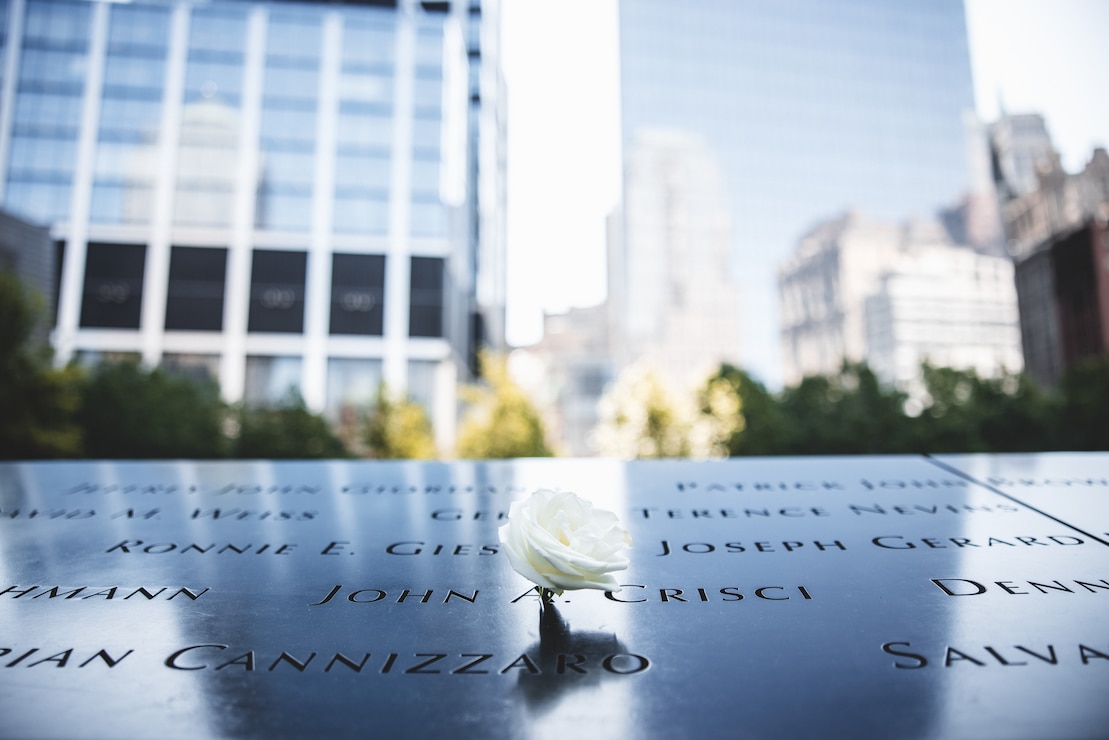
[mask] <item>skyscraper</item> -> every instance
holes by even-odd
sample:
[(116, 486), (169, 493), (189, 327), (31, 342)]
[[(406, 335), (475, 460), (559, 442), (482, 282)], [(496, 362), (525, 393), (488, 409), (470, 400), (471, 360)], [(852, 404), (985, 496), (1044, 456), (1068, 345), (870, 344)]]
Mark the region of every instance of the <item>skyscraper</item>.
[(294, 389), (310, 407), (337, 418), (344, 405), (368, 403), (380, 380), (426, 404), (441, 435), (453, 430), (454, 386), (469, 364), (479, 328), (496, 339), (503, 321), (501, 205), (504, 187), (495, 28), (488, 27), (481, 2), (152, 2), (0, 1), (3, 53), (0, 68), (0, 207), (50, 228), (61, 258), (54, 344), (61, 360), (124, 357), (211, 374), (228, 400), (272, 401)]
[(1009, 251), (1014, 260), (1025, 364), (1029, 375), (1044, 387), (1054, 387), (1069, 370), (1109, 349), (1109, 273), (1105, 258), (1109, 250), (1105, 225), (1109, 218), (1109, 153), (1101, 147), (1095, 149), (1081, 172), (1065, 173), (1058, 153), (1039, 160), (1035, 170), (1035, 189), (1007, 200), (1002, 205)]
[(618, 367), (642, 361), (661, 373), (671, 383), (686, 386), (695, 384), (709, 375), (722, 360), (736, 361), (739, 347), (739, 302), (731, 277), (731, 223), (727, 204), (723, 194), (724, 175), (716, 158), (700, 137), (663, 129), (644, 129), (637, 134), (626, 157), (623, 207), (625, 222), (623, 249), (616, 245), (610, 278), (623, 284), (609, 296), (621, 296), (633, 311), (612, 313), (617, 330), (613, 349)]
[(1035, 191), (1038, 186), (1038, 168), (1056, 153), (1042, 115), (1030, 113), (1024, 114), (1006, 115), (989, 126), (988, 132), (992, 174), (1001, 201), (1008, 201)]
[[(768, 3), (749, 0), (711, 0), (680, 4), (658, 0), (630, 0), (620, 4), (622, 130), (627, 193), (635, 187), (629, 158), (643, 132), (662, 129), (701, 141), (722, 174), (716, 194), (730, 215), (731, 273), (740, 300), (741, 342), (738, 347), (719, 346), (768, 382), (780, 381), (776, 267), (811, 226), (852, 209), (885, 221), (928, 216), (957, 202), (975, 188), (968, 160), (966, 115), (973, 112), (974, 102), (962, 0), (896, 4), (879, 0), (796, 0)], [(669, 301), (669, 296), (644, 294), (638, 303), (630, 283), (609, 292), (620, 301), (613, 311), (626, 320), (654, 311), (649, 304)], [(628, 269), (613, 279), (631, 281), (638, 255), (651, 252), (637, 234), (636, 213), (626, 208), (623, 249)], [(692, 250), (683, 259), (698, 259)]]

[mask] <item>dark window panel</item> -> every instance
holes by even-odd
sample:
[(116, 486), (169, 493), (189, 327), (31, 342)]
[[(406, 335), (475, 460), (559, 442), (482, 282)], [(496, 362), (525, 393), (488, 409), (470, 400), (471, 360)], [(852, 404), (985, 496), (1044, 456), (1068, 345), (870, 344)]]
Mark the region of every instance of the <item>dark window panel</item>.
[(335, 253), (332, 262), (330, 334), (381, 336), (383, 332), (383, 305), (385, 274), (385, 257), (381, 255), (347, 254)]
[(115, 328), (138, 329), (140, 324), (146, 245), (89, 243), (87, 250), (80, 325), (87, 328)]
[(413, 257), (411, 263), (409, 337), (443, 337), (443, 310), (444, 262), (443, 258)]
[(60, 302), (60, 292), (64, 261), (66, 252), (66, 242), (63, 240), (56, 240), (54, 244), (55, 255), (52, 291), (52, 303), (51, 307), (52, 317), (52, 326), (56, 327)]
[(307, 254), (302, 252), (255, 250), (253, 254), (248, 332), (303, 333), (305, 279)]
[(172, 247), (165, 319), (166, 330), (222, 331), (227, 255), (227, 250), (222, 248)]

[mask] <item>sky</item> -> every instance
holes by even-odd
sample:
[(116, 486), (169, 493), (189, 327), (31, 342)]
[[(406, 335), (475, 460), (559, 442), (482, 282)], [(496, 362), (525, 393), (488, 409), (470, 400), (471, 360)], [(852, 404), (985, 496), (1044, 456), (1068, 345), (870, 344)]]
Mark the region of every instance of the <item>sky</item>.
[[(574, 306), (592, 306), (605, 300), (605, 222), (620, 198), (620, 157), (617, 0), (504, 0), (502, 38), (504, 71), (508, 93), (508, 342), (515, 347), (531, 344), (542, 338), (542, 313), (558, 313)], [(1081, 170), (1094, 146), (1109, 146), (1109, 97), (1103, 93), (1109, 69), (1109, 48), (1104, 35), (1109, 26), (1109, 0), (965, 0), (978, 115), (986, 122), (996, 119), (1003, 105), (1007, 113), (1041, 112), (1068, 171)]]

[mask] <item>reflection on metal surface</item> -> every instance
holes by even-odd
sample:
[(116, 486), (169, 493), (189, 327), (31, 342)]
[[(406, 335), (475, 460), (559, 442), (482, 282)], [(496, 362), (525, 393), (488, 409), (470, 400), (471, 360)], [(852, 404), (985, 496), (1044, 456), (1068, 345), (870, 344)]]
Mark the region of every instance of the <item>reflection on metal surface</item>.
[[(1109, 597), (1109, 548), (1099, 542), (1109, 530), (1109, 455), (918, 458), (756, 459), (717, 462), (524, 461), (496, 463), (318, 462), (153, 462), (0, 464), (0, 735), (23, 737), (269, 737), (394, 735), (512, 737), (591, 733), (611, 737), (730, 735), (1100, 737), (1109, 725), (1109, 646), (1103, 628)], [(620, 592), (570, 591), (542, 610), (530, 583), (511, 570), (496, 535), (512, 501), (541, 486), (573, 490), (616, 513), (635, 540)]]
[[(528, 647), (522, 655), (537, 656), (537, 660), (527, 659), (527, 669), (518, 674), (517, 685), (529, 708), (537, 720), (550, 711), (557, 708), (566, 693), (588, 687), (595, 687), (607, 675), (638, 672), (647, 668), (650, 662), (640, 656), (627, 656), (625, 648), (612, 633), (588, 631), (574, 632), (559, 613), (556, 604), (541, 605), (539, 612), (539, 640)], [(568, 675), (573, 681), (565, 680)]]

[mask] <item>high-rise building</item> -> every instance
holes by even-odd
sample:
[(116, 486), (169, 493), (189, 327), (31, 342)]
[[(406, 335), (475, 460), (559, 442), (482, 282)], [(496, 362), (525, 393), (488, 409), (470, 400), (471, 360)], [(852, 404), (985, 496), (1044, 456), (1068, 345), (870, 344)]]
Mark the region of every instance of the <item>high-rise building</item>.
[(1109, 273), (1106, 269), (1109, 246), (1105, 226), (1109, 218), (1109, 155), (1104, 148), (1096, 148), (1081, 173), (1065, 173), (1055, 152), (1037, 164), (1035, 189), (1003, 202), (1002, 209), (1009, 250), (1014, 261), (1025, 365), (1031, 377), (1045, 387), (1054, 387), (1068, 369), (1091, 357), (1109, 351)]
[(973, 371), (987, 378), (1020, 371), (1023, 367), (1016, 293), (1012, 263), (1007, 257), (983, 254), (959, 245), (923, 244), (905, 252), (881, 278), (864, 303), (867, 334), (867, 362), (881, 380), (914, 393), (924, 391), (920, 374), (922, 363)]
[[(55, 277), (54, 252), (48, 229), (33, 225), (0, 210), (0, 270), (9, 272), (17, 278), (49, 316), (53, 316), (54, 308), (52, 302), (54, 294), (53, 285)], [(41, 322), (34, 328), (33, 343), (45, 345), (49, 339), (46, 326)], [(8, 317), (2, 317), (0, 321), (6, 321)]]
[(1041, 386), (1054, 388), (1068, 371), (1084, 362), (1109, 353), (1109, 230), (1104, 219), (1091, 219), (1081, 226), (1056, 235), (1015, 264), (1025, 362), (1029, 375)]
[(368, 403), (381, 380), (427, 405), (442, 441), (453, 431), (454, 389), (482, 335), (498, 340), (503, 322), (503, 134), (494, 6), (487, 2), (256, 2), (4, 0), (0, 4), (0, 205), (49, 229), (59, 251), (58, 315), (53, 337), (59, 360), (134, 357), (150, 365), (207, 372), (218, 381), (227, 400), (273, 401), (292, 390), (337, 421), (344, 407)]
[(659, 129), (641, 129), (626, 156), (623, 208), (625, 227), (622, 241), (612, 242), (609, 280), (618, 283), (610, 291), (610, 296), (623, 296), (623, 303), (610, 303), (616, 366), (624, 367), (636, 362), (646, 362), (673, 385), (692, 387), (709, 376), (721, 361), (737, 362), (739, 345), (739, 300), (731, 273), (731, 229), (729, 211), (723, 195), (724, 175), (716, 158), (700, 137)]
[(1053, 152), (1039, 163), (1035, 189), (1003, 203), (1002, 210), (1010, 255), (1019, 262), (1062, 234), (1080, 227), (1091, 218), (1104, 220), (1109, 217), (1109, 153), (1102, 147), (1094, 150), (1089, 160), (1081, 172), (1071, 174), (1064, 171), (1058, 154)]
[(966, 246), (953, 244), (938, 219), (901, 223), (869, 219), (853, 212), (818, 226), (801, 239), (794, 254), (782, 264), (780, 278), (783, 328), (782, 333), (786, 383), (796, 383), (805, 375), (834, 373), (844, 361), (867, 362), (882, 380), (911, 391), (917, 390), (921, 362), (972, 370), (987, 378), (1022, 369), (1020, 334), (1012, 264), (1007, 257), (982, 253)]
[(781, 313), (784, 382), (795, 385), (804, 375), (834, 373), (845, 360), (851, 362), (865, 361), (867, 354), (867, 330), (865, 318), (865, 300), (876, 288), (882, 275), (891, 270), (900, 255), (907, 236), (900, 224), (864, 218), (856, 212), (817, 225), (799, 241), (794, 254), (782, 264), (780, 276)]
[[(612, 279), (626, 283), (611, 292), (616, 327), (674, 306), (671, 294), (637, 290), (636, 259), (657, 260), (649, 241), (658, 238), (641, 220), (659, 215), (630, 208), (636, 181), (633, 159), (643, 136), (659, 129), (698, 143), (699, 159), (711, 158), (718, 172), (713, 197), (727, 213), (730, 262), (728, 271), (739, 299), (740, 340), (722, 336), (715, 346), (721, 358), (730, 356), (772, 384), (782, 381), (776, 268), (811, 226), (854, 208), (882, 221), (926, 218), (966, 197), (981, 185), (968, 160), (968, 116), (975, 108), (962, 0), (896, 4), (882, 0), (705, 0), (691, 4), (660, 0), (628, 0), (620, 4), (621, 111), (626, 190), (622, 252), (626, 269)], [(692, 245), (684, 252), (676, 249), (658, 269), (673, 273), (702, 258)]]
[(1056, 153), (1042, 115), (1034, 113), (1020, 114), (1004, 115), (988, 127), (989, 146), (992, 174), (999, 197), (1003, 201), (1008, 201), (1035, 191), (1038, 186), (1038, 168)]

